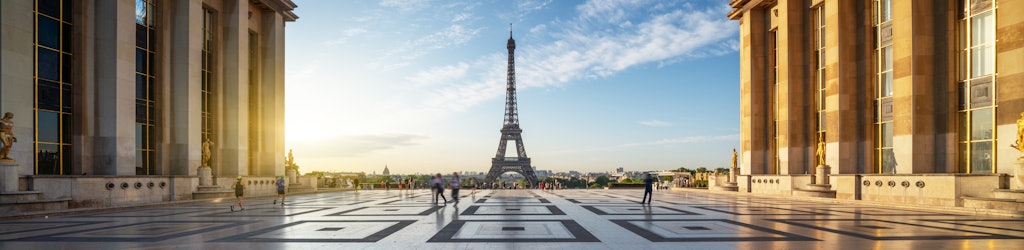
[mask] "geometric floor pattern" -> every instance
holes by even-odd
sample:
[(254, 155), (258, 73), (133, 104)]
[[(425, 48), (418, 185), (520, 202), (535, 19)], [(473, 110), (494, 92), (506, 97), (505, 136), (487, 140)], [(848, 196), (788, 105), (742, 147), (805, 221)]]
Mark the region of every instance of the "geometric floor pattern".
[(781, 198), (713, 193), (696, 190), (657, 191), (652, 205), (637, 204), (643, 190), (532, 190), (463, 190), (459, 205), (434, 206), (430, 190), (382, 191), (372, 190), (320, 193), (289, 196), (285, 206), (271, 204), (274, 197), (246, 198), (246, 210), (232, 212), (228, 209), (234, 199), (213, 200), (208, 202), (36, 218), (0, 221), (0, 249), (287, 249), (558, 249), (879, 249), (1016, 248), (1024, 245), (1024, 219), (963, 214), (866, 205), (839, 204)]

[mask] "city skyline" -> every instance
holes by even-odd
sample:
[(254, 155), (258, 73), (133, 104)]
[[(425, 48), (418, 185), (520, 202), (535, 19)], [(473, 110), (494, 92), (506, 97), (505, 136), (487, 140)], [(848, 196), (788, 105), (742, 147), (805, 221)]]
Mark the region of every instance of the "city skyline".
[(524, 143), (536, 170), (602, 172), (621, 167), (631, 170), (664, 170), (682, 167), (728, 167), (732, 149), (739, 146), (738, 67), (738, 24), (724, 17), (730, 8), (720, 1), (514, 1), (462, 1), (438, 3), (423, 1), (336, 2), (298, 1), (300, 21), (288, 24), (286, 51), (286, 148), (293, 149), (302, 171), (380, 172), (385, 165), (399, 173), (470, 171), (486, 172), (498, 146), (504, 105), (506, 50), (510, 22), (517, 44), (516, 57), (519, 111)]

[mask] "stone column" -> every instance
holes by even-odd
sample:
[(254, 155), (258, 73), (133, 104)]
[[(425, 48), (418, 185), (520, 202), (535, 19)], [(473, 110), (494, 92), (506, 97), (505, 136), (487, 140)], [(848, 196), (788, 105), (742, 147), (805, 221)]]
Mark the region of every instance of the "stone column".
[(765, 83), (766, 51), (766, 34), (767, 30), (766, 17), (766, 10), (760, 9), (755, 9), (747, 12), (741, 17), (740, 44), (740, 108), (741, 122), (740, 127), (741, 139), (742, 175), (767, 173), (766, 166), (768, 162), (768, 142), (766, 136), (769, 119), (766, 106), (767, 98), (767, 87)]
[(169, 141), (166, 145), (171, 147), (169, 158), (171, 174), (196, 176), (201, 163), (201, 65), (202, 38), (202, 6), (201, 1), (193, 0), (177, 0), (165, 7), (173, 9), (169, 22), (171, 27), (171, 42), (166, 54), (170, 56), (170, 73), (168, 77), (170, 86), (170, 107), (163, 109), (169, 112), (169, 121), (165, 122), (170, 129)]
[(15, 143), (10, 151), (9, 156), (25, 166), (17, 171), (24, 176), (34, 174), (35, 157), (33, 141), (34, 135), (34, 99), (35, 95), (34, 68), (34, 28), (35, 17), (33, 10), (34, 3), (30, 1), (0, 1), (0, 23), (2, 31), (0, 37), (0, 80), (0, 115), (5, 112), (12, 112), (16, 117), (14, 121), (14, 133), (17, 138), (22, 138), (20, 143)]
[(262, 29), (260, 35), (262, 50), (261, 102), (263, 123), (263, 143), (265, 151), (261, 152), (261, 161), (260, 175), (279, 175), (284, 173), (284, 122), (285, 118), (284, 113), (284, 21), (281, 15), (275, 12), (263, 12), (261, 25)]
[(220, 172), (222, 176), (228, 176), (249, 175), (248, 170), (248, 111), (249, 105), (248, 86), (249, 82), (248, 71), (249, 67), (247, 54), (249, 50), (248, 38), (249, 32), (248, 17), (249, 5), (247, 0), (233, 0), (224, 2), (221, 18), (222, 22), (223, 36), (222, 70), (223, 74), (223, 121), (221, 157), (222, 163)]
[(778, 15), (773, 18), (777, 26), (778, 82), (780, 96), (779, 111), (780, 125), (779, 130), (784, 139), (780, 143), (780, 174), (802, 174), (808, 171), (813, 164), (809, 160), (807, 147), (815, 143), (810, 138), (816, 131), (811, 127), (813, 118), (810, 114), (815, 104), (813, 97), (815, 92), (808, 83), (810, 79), (808, 68), (808, 58), (806, 52), (810, 49), (805, 40), (809, 35), (809, 26), (806, 21), (809, 9), (803, 1), (779, 1), (776, 8)]
[(865, 129), (866, 124), (870, 122), (861, 112), (870, 107), (859, 88), (864, 79), (858, 78), (858, 71), (864, 68), (858, 62), (858, 54), (862, 53), (865, 36), (857, 28), (862, 25), (855, 11), (849, 11), (863, 8), (854, 0), (825, 0), (826, 30), (826, 124), (826, 164), (835, 168), (831, 170), (833, 174), (853, 174), (858, 172), (858, 165), (863, 164), (861, 142), (867, 136)]
[(95, 69), (95, 127), (93, 166), (95, 174), (104, 175), (135, 175), (135, 79), (134, 65), (135, 57), (135, 23), (134, 19), (135, 3), (131, 1), (96, 1), (95, 6), (95, 54), (91, 63)]
[(936, 44), (936, 39), (954, 39), (944, 36), (936, 37), (936, 26), (943, 27), (942, 20), (936, 18), (936, 8), (946, 9), (944, 4), (916, 4), (912, 1), (892, 1), (893, 19), (893, 66), (894, 89), (893, 104), (894, 146), (893, 150), (897, 164), (896, 173), (935, 173), (936, 146), (946, 145), (936, 145), (936, 112), (944, 108), (935, 106), (935, 88), (945, 89), (946, 84), (935, 84), (941, 82), (948, 82), (944, 74), (936, 74), (934, 65), (949, 65), (946, 54), (937, 54), (936, 49), (941, 49), (945, 52), (946, 47), (941, 47)]

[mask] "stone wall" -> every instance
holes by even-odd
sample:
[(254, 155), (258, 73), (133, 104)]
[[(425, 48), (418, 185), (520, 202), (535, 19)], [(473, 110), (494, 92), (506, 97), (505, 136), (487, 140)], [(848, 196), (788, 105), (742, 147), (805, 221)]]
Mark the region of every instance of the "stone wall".
[(143, 176), (30, 176), (24, 178), (29, 190), (42, 192), (43, 199), (69, 199), (68, 208), (99, 207), (110, 207), (123, 206), (191, 199), (191, 193), (199, 182), (195, 177), (188, 177), (162, 176), (157, 177)]
[[(29, 176), (20, 178), (21, 190), (42, 191), (42, 199), (70, 199), (67, 209), (115, 207), (140, 205), (183, 200), (192, 200), (193, 194), (197, 189), (199, 182), (197, 177), (183, 176)], [(246, 183), (246, 197), (276, 195), (275, 177), (246, 177), (242, 180)], [(297, 191), (305, 192), (316, 191), (317, 179), (312, 176), (302, 176), (297, 178), (302, 188)], [(216, 178), (215, 185), (226, 191), (230, 191), (235, 178)]]

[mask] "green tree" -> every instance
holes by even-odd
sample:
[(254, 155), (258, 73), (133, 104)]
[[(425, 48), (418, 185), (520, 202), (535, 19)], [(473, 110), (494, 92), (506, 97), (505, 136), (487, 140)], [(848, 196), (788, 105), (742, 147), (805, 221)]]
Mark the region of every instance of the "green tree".
[(606, 187), (610, 181), (608, 177), (603, 175), (597, 177), (594, 182), (597, 186), (602, 187)]
[(305, 174), (303, 175), (306, 176), (315, 176), (319, 178), (323, 178), (327, 173), (328, 172), (320, 171), (312, 171)]
[(620, 182), (620, 183), (629, 184), (640, 184), (644, 183), (643, 179), (635, 178), (626, 178), (621, 181)]

